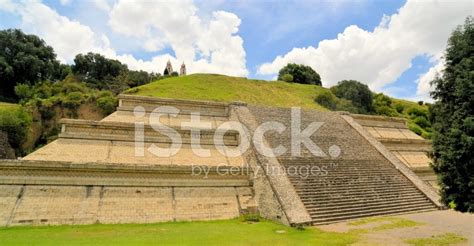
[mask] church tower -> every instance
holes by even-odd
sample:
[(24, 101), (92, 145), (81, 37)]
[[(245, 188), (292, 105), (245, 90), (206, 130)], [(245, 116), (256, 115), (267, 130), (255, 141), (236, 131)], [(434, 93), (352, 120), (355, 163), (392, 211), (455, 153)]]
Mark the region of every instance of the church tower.
[(173, 69), (170, 61), (169, 59), (166, 65), (166, 67), (163, 73), (163, 75), (171, 75), (173, 73)]
[(186, 74), (186, 67), (184, 63), (184, 61), (181, 66), (179, 76), (185, 76)]

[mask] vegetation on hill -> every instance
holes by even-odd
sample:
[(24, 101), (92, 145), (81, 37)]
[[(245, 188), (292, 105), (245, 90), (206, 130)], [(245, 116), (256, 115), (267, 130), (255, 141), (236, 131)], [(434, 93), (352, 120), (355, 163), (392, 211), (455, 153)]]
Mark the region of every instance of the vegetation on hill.
[(23, 154), (21, 147), (22, 144), (25, 140), (28, 133), (28, 130), (32, 120), (31, 114), (24, 110), (20, 105), (14, 104), (4, 103), (0, 103), (0, 131), (5, 132), (8, 136), (8, 142), (15, 150), (17, 156)]
[(448, 41), (448, 45), (445, 54), (445, 69), (443, 75), (435, 79), (432, 83), (434, 87), (432, 94), (436, 103), (431, 108), (431, 112), (434, 132), (433, 137), (433, 166), (441, 181), (441, 192), (444, 203), (451, 205), (457, 210), (465, 212), (474, 212), (474, 18), (469, 16), (463, 26), (459, 26), (452, 34)]
[[(223, 102), (242, 101), (252, 104), (281, 107), (299, 107), (324, 111), (330, 110), (347, 111), (354, 113), (365, 113), (407, 118), (409, 122), (409, 127), (418, 134), (426, 138), (430, 138), (431, 126), (428, 120), (428, 105), (391, 98), (382, 94), (373, 95), (372, 107), (366, 106), (367, 100), (363, 106), (345, 98), (353, 99), (355, 98), (343, 96), (339, 98), (329, 90), (320, 86), (274, 81), (253, 80), (239, 77), (235, 77), (213, 74), (194, 74), (188, 76), (163, 79), (141, 86), (127, 90), (125, 93), (156, 97), (219, 101)], [(368, 113), (367, 108), (373, 109)]]
[(310, 109), (316, 109), (324, 111), (327, 109), (314, 102), (315, 97), (321, 93), (329, 90), (319, 86), (293, 83), (289, 83), (278, 81), (273, 82), (260, 80), (252, 80), (239, 77), (235, 77), (213, 74), (195, 74), (187, 76), (170, 78), (157, 81), (128, 90), (126, 93), (156, 97), (189, 99), (219, 101), (223, 102), (242, 101), (252, 104), (280, 107), (287, 107), (298, 106)]

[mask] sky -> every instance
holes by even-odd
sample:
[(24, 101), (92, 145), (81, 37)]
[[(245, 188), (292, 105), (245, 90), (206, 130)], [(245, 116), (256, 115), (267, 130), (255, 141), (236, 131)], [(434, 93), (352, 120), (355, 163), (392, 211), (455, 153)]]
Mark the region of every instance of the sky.
[(400, 98), (429, 101), (430, 81), (444, 69), (443, 55), (447, 41), (452, 31), (474, 12), (474, 0), (406, 0), (336, 0), (332, 1), (300, 0), (231, 0), (180, 0), (168, 1), (136, 0), (28, 0), (22, 1), (0, 0), (0, 29), (18, 28), (27, 33), (36, 34), (53, 47), (62, 62), (71, 64), (78, 53), (95, 52), (127, 64), (130, 69), (162, 72), (168, 59), (177, 68), (184, 62), (189, 73), (215, 73), (259, 79), (272, 80), (276, 79), (279, 69), (289, 63), (304, 64), (310, 66), (321, 75), (323, 86), (330, 87), (342, 80), (353, 79), (368, 85), (372, 90)]

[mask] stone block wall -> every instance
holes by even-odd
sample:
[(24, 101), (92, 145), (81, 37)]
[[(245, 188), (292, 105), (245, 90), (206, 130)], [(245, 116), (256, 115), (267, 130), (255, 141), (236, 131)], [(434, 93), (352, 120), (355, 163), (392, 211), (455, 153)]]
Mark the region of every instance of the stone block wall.
[(204, 220), (227, 219), (238, 217), (242, 213), (242, 209), (256, 206), (251, 198), (252, 192), (250, 188), (218, 187), (124, 187), (102, 186), (66, 186), (44, 185), (0, 185), (0, 225), (5, 226), (28, 225), (90, 224), (97, 223), (111, 224), (120, 223), (152, 223), (168, 221)]

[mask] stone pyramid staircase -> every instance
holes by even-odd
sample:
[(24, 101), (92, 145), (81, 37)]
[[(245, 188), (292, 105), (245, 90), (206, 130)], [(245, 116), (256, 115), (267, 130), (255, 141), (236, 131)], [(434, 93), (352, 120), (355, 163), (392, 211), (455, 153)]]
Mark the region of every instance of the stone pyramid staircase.
[[(323, 126), (310, 137), (327, 155), (316, 157), (302, 145), (302, 155), (298, 157), (293, 156), (288, 153), (277, 158), (280, 164), (285, 168), (287, 177), (305, 208), (309, 218), (307, 222), (314, 225), (331, 223), (376, 215), (388, 215), (433, 210), (438, 209), (436, 193), (404, 165), (393, 161), (394, 156), (389, 157), (390, 153), (374, 138), (368, 139), (368, 133), (359, 125), (348, 116), (335, 113), (329, 113), (310, 111), (301, 111), (301, 130), (313, 122), (324, 122)], [(283, 123), (287, 128), (291, 126), (290, 109), (282, 109), (259, 107), (254, 106), (250, 108), (253, 114), (260, 123), (272, 120)], [(270, 146), (274, 148), (280, 145), (290, 150), (290, 131), (286, 129), (283, 133), (267, 132), (266, 137)], [(341, 151), (340, 155), (331, 156), (330, 151), (336, 145)]]
[(300, 158), (296, 159), (280, 159), (288, 172), (292, 169), (296, 170), (302, 166), (308, 165), (323, 170), (327, 170), (327, 175), (322, 175), (320, 171), (313, 174), (300, 173), (296, 175), (288, 175), (291, 181), (312, 219), (312, 224), (320, 224), (369, 216), (402, 213), (437, 209), (435, 205), (405, 177), (389, 163), (373, 160), (342, 160), (336, 161), (324, 159)]

